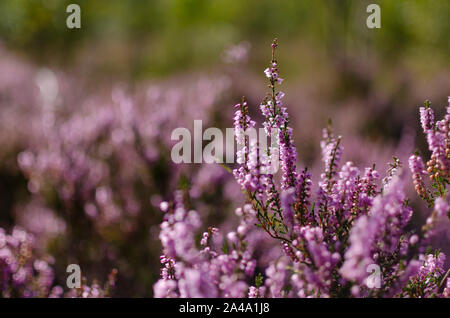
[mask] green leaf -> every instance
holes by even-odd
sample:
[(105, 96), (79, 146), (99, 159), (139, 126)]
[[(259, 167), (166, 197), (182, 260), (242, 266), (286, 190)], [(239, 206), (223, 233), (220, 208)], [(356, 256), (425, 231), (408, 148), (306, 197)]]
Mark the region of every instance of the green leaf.
[(261, 273), (257, 273), (259, 274), (255, 277), (255, 286), (258, 287), (262, 286), (263, 284), (263, 275)]
[(222, 250), (224, 254), (228, 254), (229, 250), (229, 248), (227, 243), (224, 239), (222, 246)]

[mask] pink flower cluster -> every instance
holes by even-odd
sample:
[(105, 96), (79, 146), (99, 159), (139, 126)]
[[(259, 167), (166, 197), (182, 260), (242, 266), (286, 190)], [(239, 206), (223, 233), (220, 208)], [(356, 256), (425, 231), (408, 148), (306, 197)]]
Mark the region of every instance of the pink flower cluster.
[[(272, 59), (265, 73), (269, 81), (270, 92), (261, 104), (260, 108), (265, 119), (263, 126), (269, 134), (275, 127), (279, 132), (279, 152), (268, 149), (267, 156), (279, 156), (282, 168), (281, 179), (258, 168), (265, 165), (255, 145), (254, 155), (244, 134), (237, 134), (237, 142), (244, 147), (238, 154), (238, 166), (233, 173), (245, 196), (246, 204), (235, 211), (241, 221), (236, 231), (230, 231), (222, 241), (222, 251), (217, 251), (218, 244), (209, 245), (220, 231), (213, 227), (202, 235), (199, 249), (195, 233), (201, 228), (197, 212), (186, 209), (187, 198), (178, 192), (172, 207), (166, 211), (160, 235), (164, 256), (162, 275), (154, 287), (156, 297), (424, 297), (448, 297), (449, 283), (444, 266), (445, 255), (441, 252), (429, 253), (430, 228), (448, 213), (449, 206), (447, 196), (449, 151), (448, 132), (448, 112), (444, 120), (434, 123), (433, 111), (427, 106), (421, 109), (422, 123), (432, 155), (427, 172), (419, 155), (410, 157), (409, 165), (413, 173), (414, 186), (421, 196), (435, 210), (422, 230), (412, 231), (408, 228), (413, 212), (405, 193), (406, 174), (399, 159), (395, 157), (383, 179), (373, 165), (361, 171), (353, 162), (340, 163), (343, 150), (340, 137), (335, 137), (330, 127), (324, 130), (321, 144), (324, 169), (315, 189), (307, 168), (297, 172), (297, 153), (286, 107), (282, 103), (283, 93), (277, 92), (276, 85), (281, 83), (275, 52), (278, 45), (276, 39), (272, 45)], [(266, 234), (269, 239), (279, 242), (279, 252), (265, 257), (252, 250), (252, 236), (256, 231)], [(249, 105), (244, 101), (236, 106), (235, 129), (240, 132), (257, 124), (249, 117)], [(424, 174), (431, 174), (435, 192), (426, 189), (423, 178)]]
[(246, 297), (249, 287), (247, 281), (255, 272), (256, 263), (246, 245), (245, 238), (249, 228), (252, 224), (256, 213), (249, 204), (242, 209), (238, 208), (236, 212), (241, 218), (241, 222), (235, 231), (229, 232), (226, 237), (228, 243), (223, 242), (228, 249), (228, 253), (215, 251), (211, 248), (213, 237), (218, 234), (217, 228), (211, 228), (206, 232), (202, 236), (200, 249), (196, 247), (195, 234), (200, 227), (201, 223), (197, 212), (186, 208), (183, 191), (176, 192), (173, 206), (168, 209), (164, 209), (164, 220), (161, 226), (160, 238), (164, 253), (161, 257), (161, 262), (164, 266), (161, 272), (161, 278), (154, 286), (154, 297)]

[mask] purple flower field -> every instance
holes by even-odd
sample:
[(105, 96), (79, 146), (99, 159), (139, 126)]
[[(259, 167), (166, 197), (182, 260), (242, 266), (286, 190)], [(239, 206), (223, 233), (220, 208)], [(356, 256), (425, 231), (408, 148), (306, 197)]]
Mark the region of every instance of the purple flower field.
[[(232, 107), (241, 89), (232, 70), (220, 76), (204, 75), (167, 82), (142, 84), (131, 89), (122, 84), (82, 94), (82, 85), (66, 74), (33, 67), (5, 51), (1, 51), (2, 75), (0, 81), (2, 178), (8, 182), (2, 188), (2, 198), (6, 198), (0, 233), (0, 292), (2, 297), (109, 297), (114, 296), (199, 297), (450, 297), (448, 247), (450, 210), (448, 192), (450, 180), (450, 105), (438, 106), (441, 119), (427, 100), (416, 112), (427, 148), (420, 154), (410, 131), (405, 131), (398, 145), (375, 143), (353, 136), (338, 135), (334, 124), (343, 117), (339, 114), (321, 131), (309, 126), (317, 135), (306, 141), (297, 130), (282, 92), (282, 61), (277, 60), (278, 43), (274, 39), (270, 64), (264, 71), (268, 87), (266, 96), (251, 96)], [(238, 147), (236, 164), (176, 164), (171, 159), (171, 131), (178, 127), (192, 128), (193, 119), (218, 128), (233, 125)], [(275, 131), (279, 146), (265, 151), (245, 136), (250, 127), (262, 127), (269, 134)], [(82, 282), (79, 288), (66, 288), (67, 264), (78, 264), (82, 271)], [(281, 171), (273, 174), (262, 169), (276, 155)], [(319, 155), (302, 158), (303, 148), (315, 149), (320, 146)], [(233, 49), (232, 57), (239, 60), (246, 50)]]
[[(379, 0), (375, 1), (335, 0), (293, 1), (281, 0), (216, 0), (86, 1), (16, 0), (0, 2), (0, 298), (151, 298), (166, 309), (187, 312), (211, 315), (218, 314), (216, 304), (245, 305), (255, 314), (277, 313), (292, 298), (450, 298), (450, 49), (448, 45), (450, 1)], [(159, 298), (220, 298), (216, 300), (163, 300)], [(295, 306), (309, 303), (295, 299)]]

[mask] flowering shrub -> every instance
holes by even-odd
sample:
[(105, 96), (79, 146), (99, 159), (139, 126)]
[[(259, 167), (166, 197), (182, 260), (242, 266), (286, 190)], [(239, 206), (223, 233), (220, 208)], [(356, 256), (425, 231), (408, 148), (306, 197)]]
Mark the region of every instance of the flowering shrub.
[[(4, 229), (0, 228), (0, 296), (8, 298), (11, 297), (44, 297), (57, 298), (63, 296), (64, 290), (62, 287), (54, 284), (55, 274), (52, 266), (55, 261), (53, 257), (48, 255), (41, 257), (37, 257), (36, 252), (36, 242), (34, 236), (19, 228), (15, 227), (11, 234), (7, 234)], [(84, 278), (80, 288), (74, 289), (67, 293), (67, 297), (103, 297), (108, 296), (111, 289), (115, 284), (116, 271), (112, 271), (104, 288), (100, 287), (95, 281), (90, 287)]]
[(33, 236), (16, 227), (9, 236), (1, 227), (0, 229), (0, 293), (2, 297), (47, 297), (58, 296), (61, 294), (58, 288), (51, 289), (54, 277), (54, 273), (50, 264), (52, 260), (47, 260), (36, 258), (33, 254), (34, 244), (34, 240)]
[[(117, 88), (112, 91), (112, 102), (97, 96), (87, 99), (77, 112), (70, 112), (65, 116), (55, 116), (55, 121), (38, 142), (34, 142), (17, 156), (17, 163), (25, 177), (32, 198), (17, 218), (23, 226), (37, 234), (40, 241), (37, 245), (42, 249), (48, 248), (56, 260), (55, 266), (60, 278), (66, 276), (65, 267), (71, 263), (79, 264), (88, 278), (104, 277), (113, 268), (117, 267), (123, 279), (118, 282), (133, 285), (135, 281), (140, 282), (129, 296), (140, 296), (153, 285), (155, 272), (143, 268), (157, 268), (157, 263), (147, 256), (156, 254), (158, 247), (155, 243), (155, 238), (149, 235), (149, 229), (160, 222), (160, 215), (154, 212), (161, 198), (184, 171), (170, 162), (170, 131), (178, 125), (186, 125), (187, 116), (181, 116), (177, 122), (172, 119), (182, 112), (186, 105), (195, 105), (197, 111), (194, 115), (209, 118), (211, 109), (228, 83), (222, 79), (207, 80), (203, 79), (191, 83), (185, 87), (151, 87), (132, 96), (127, 95), (123, 89)], [(199, 197), (206, 196), (216, 198), (214, 191), (204, 191), (213, 175), (219, 185), (225, 171), (210, 169), (191, 173)], [(146, 107), (138, 108), (135, 100), (143, 100)], [(124, 285), (115, 290), (130, 292)], [(199, 91), (207, 92), (200, 96)]]
[[(323, 103), (313, 99), (302, 107), (301, 118), (285, 108), (286, 98), (278, 89), (283, 80), (279, 76), (274, 45), (271, 65), (264, 71), (271, 89), (261, 103), (259, 117), (251, 105), (259, 98), (255, 92), (233, 108), (221, 107), (241, 95), (241, 89), (251, 78), (242, 75), (240, 66), (232, 64), (246, 56), (245, 45), (226, 56), (227, 72), (199, 79), (191, 77), (137, 86), (135, 90), (115, 85), (111, 92), (96, 88), (94, 92), (79, 86), (80, 79), (46, 69), (38, 69), (0, 50), (0, 67), (9, 71), (0, 74), (0, 200), (2, 204), (0, 239), (0, 293), (2, 297), (71, 297), (150, 296), (164, 297), (295, 297), (400, 296), (405, 297), (448, 296), (445, 255), (430, 246), (446, 247), (441, 230), (448, 225), (448, 128), (448, 108), (444, 120), (435, 122), (433, 111), (428, 103), (421, 110), (422, 122), (430, 149), (421, 155), (417, 152), (408, 160), (414, 183), (408, 182), (408, 171), (401, 167), (413, 151), (405, 135), (397, 149), (387, 141), (376, 143), (357, 135), (355, 125), (366, 126), (368, 115), (339, 107), (316, 110)], [(238, 146), (237, 163), (231, 173), (219, 165), (179, 165), (170, 161), (171, 131), (177, 127), (190, 127), (194, 119), (202, 119), (205, 124), (224, 128), (233, 111)], [(331, 126), (324, 130), (321, 143), (323, 162), (316, 160), (314, 143), (320, 144), (314, 128), (324, 111), (331, 111), (340, 131), (345, 127), (346, 139), (334, 135)], [(246, 136), (246, 128), (256, 128), (260, 117), (269, 136), (277, 139), (279, 146), (266, 152)], [(79, 264), (84, 278), (80, 288), (67, 290), (67, 264)], [(384, 164), (393, 152), (399, 157), (390, 164), (386, 177), (371, 163)], [(281, 168), (279, 175), (267, 174), (269, 162), (279, 159)], [(424, 212), (430, 214), (422, 229), (417, 226)], [(165, 254), (159, 260), (160, 242)], [(164, 267), (159, 281), (159, 263)], [(302, 146), (299, 156), (294, 144)], [(181, 189), (168, 201), (176, 187)], [(340, 163), (349, 159), (355, 163)]]
[[(176, 192), (172, 203), (163, 201), (160, 206), (164, 214), (159, 237), (163, 248), (161, 278), (154, 286), (154, 296), (159, 297), (450, 297), (450, 280), (444, 267), (445, 255), (429, 246), (433, 230), (440, 221), (450, 215), (447, 186), (450, 182), (450, 105), (443, 120), (435, 123), (433, 111), (428, 103), (420, 109), (422, 125), (431, 154), (427, 171), (420, 156), (416, 154), (410, 157), (409, 162), (415, 188), (419, 195), (433, 211), (423, 228), (417, 231), (409, 227), (413, 211), (405, 194), (406, 174), (399, 159), (395, 158), (383, 180), (374, 165), (361, 170), (351, 162), (340, 163), (343, 150), (340, 136), (335, 136), (330, 126), (324, 130), (321, 145), (324, 168), (317, 185), (313, 187), (311, 176), (307, 168), (299, 170), (297, 166), (297, 154), (288, 112), (283, 103), (284, 94), (277, 89), (281, 82), (276, 58), (277, 40), (272, 43), (272, 58), (269, 66), (264, 72), (269, 82), (270, 91), (260, 106), (264, 121), (263, 126), (269, 136), (275, 128), (280, 149), (270, 149), (265, 153), (260, 153), (258, 144), (247, 139), (244, 132), (257, 124), (249, 116), (249, 107), (244, 98), (236, 107), (234, 122), (237, 142), (241, 147), (237, 154), (238, 165), (232, 172), (245, 197), (245, 204), (235, 210), (240, 222), (236, 228), (222, 237), (218, 228), (210, 227), (198, 239), (197, 234), (202, 224), (199, 214), (190, 208), (189, 192), (185, 189)], [(278, 242), (278, 251), (257, 249), (261, 233), (265, 233), (268, 239)], [(282, 177), (266, 173), (264, 167), (278, 154), (278, 150)], [(429, 175), (429, 186), (423, 179)]]

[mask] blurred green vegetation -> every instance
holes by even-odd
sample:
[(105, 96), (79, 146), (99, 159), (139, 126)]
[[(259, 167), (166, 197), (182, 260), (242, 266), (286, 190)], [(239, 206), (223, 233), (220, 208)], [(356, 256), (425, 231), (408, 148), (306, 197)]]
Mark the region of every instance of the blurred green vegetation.
[[(7, 46), (44, 63), (70, 64), (78, 59), (91, 61), (90, 66), (101, 72), (123, 74), (135, 77), (164, 76), (174, 72), (215, 66), (226, 44), (247, 40), (252, 44), (252, 58), (257, 64), (268, 55), (265, 49), (260, 53), (274, 36), (278, 37), (283, 46), (289, 48), (283, 57), (292, 71), (298, 71), (308, 62), (299, 62), (299, 51), (321, 52), (333, 56), (347, 52), (354, 54), (374, 54), (391, 63), (404, 59), (422, 59), (426, 65), (431, 62), (440, 67), (449, 67), (450, 2), (446, 0), (379, 0), (375, 1), (345, 0), (284, 1), (266, 0), (235, 1), (231, 0), (76, 0), (2, 0), (0, 4), (0, 38)], [(82, 28), (70, 30), (66, 27), (66, 6), (71, 3), (80, 4), (82, 13)], [(369, 3), (378, 3), (381, 8), (381, 29), (369, 30), (366, 26), (366, 8)]]

